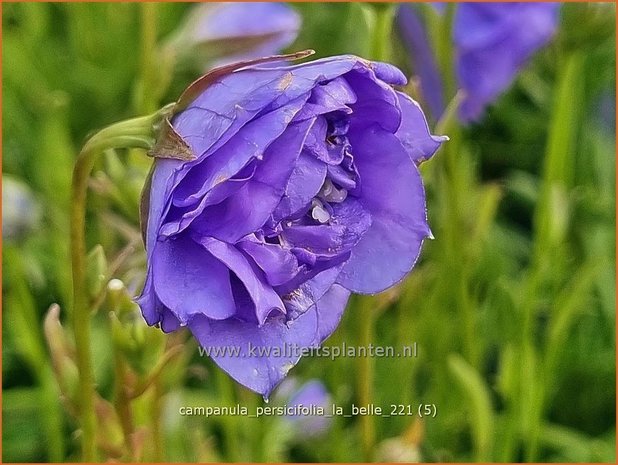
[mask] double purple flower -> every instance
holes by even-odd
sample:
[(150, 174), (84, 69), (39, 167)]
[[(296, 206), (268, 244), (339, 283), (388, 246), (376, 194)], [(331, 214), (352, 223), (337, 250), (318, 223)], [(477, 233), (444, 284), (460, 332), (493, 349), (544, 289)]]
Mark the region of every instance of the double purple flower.
[[(487, 106), (495, 101), (511, 84), (522, 67), (534, 53), (547, 43), (554, 34), (557, 26), (560, 3), (460, 3), (455, 6), (452, 37), (456, 53), (456, 73), (458, 84), (466, 93), (459, 109), (460, 118), (465, 122), (479, 120)], [(409, 5), (400, 8), (399, 22), (403, 36), (409, 48), (418, 71), (424, 95), (436, 118), (443, 109), (441, 80), (422, 25)]]
[(423, 185), (416, 166), (434, 153), (444, 138), (431, 136), (419, 104), (391, 86), (406, 84), (405, 76), (395, 67), (350, 56), (338, 56), (293, 66), (283, 65), (264, 67), (252, 65), (213, 74), (212, 83), (171, 120), (174, 129), (196, 158), (190, 162), (158, 158), (151, 180), (146, 240), (148, 271), (144, 290), (138, 301), (147, 322), (169, 332), (186, 325), (217, 364), (243, 385), (266, 396), (299, 359), (303, 349), (317, 346), (335, 330), (351, 292), (368, 294), (379, 292), (399, 282), (413, 267), (424, 239), (429, 236)]

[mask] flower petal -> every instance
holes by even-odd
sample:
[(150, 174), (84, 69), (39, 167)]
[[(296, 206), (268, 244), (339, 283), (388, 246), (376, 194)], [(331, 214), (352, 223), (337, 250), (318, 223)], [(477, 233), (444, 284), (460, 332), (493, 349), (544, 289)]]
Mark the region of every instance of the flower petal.
[(397, 283), (411, 270), (419, 254), (423, 239), (431, 234), (426, 220), (425, 195), (420, 175), (398, 138), (376, 124), (366, 129), (350, 133), (350, 139), (354, 148), (355, 162), (362, 179), (362, 204), (371, 213), (372, 225), (363, 235), (360, 241), (352, 250), (350, 259), (343, 268), (337, 282), (351, 291), (362, 293), (374, 293), (379, 292)]
[[(307, 275), (302, 281), (286, 291), (283, 300), (286, 306), (288, 319), (295, 319), (301, 314), (307, 311), (316, 305), (335, 283), (345, 260), (344, 260), (339, 262), (328, 263), (327, 267), (322, 267), (318, 263)], [(345, 259), (349, 257), (347, 254)]]
[(340, 322), (350, 296), (350, 291), (339, 285), (333, 284), (317, 303), (316, 307), (318, 318), (318, 338), (317, 343), (321, 343), (329, 337), (335, 330), (338, 326)]
[(234, 243), (246, 235), (254, 232), (266, 222), (280, 201), (284, 193), (285, 186), (294, 168), (295, 162), (301, 150), (308, 131), (312, 124), (312, 119), (290, 125), (280, 137), (270, 145), (264, 154), (264, 159), (257, 167), (254, 175), (242, 188), (222, 202), (204, 209), (194, 223), (194, 229), (203, 235), (211, 236), (227, 242)]
[[(234, 379), (250, 389), (267, 397), (275, 386), (283, 379), (300, 358), (302, 348), (311, 346), (315, 340), (317, 331), (317, 315), (315, 311), (308, 311), (295, 320), (286, 322), (285, 315), (269, 318), (262, 326), (232, 318), (226, 320), (218, 321), (203, 317), (195, 317), (188, 326), (208, 355), (225, 371)], [(233, 349), (238, 349), (241, 354), (234, 354)]]
[(298, 262), (293, 254), (276, 244), (271, 244), (259, 241), (254, 238), (249, 238), (238, 243), (237, 246), (244, 252), (251, 257), (258, 266), (265, 274), (269, 285), (274, 286), (282, 284), (291, 279), (298, 273), (299, 269)]
[(232, 272), (233, 272), (244, 285), (255, 306), (256, 314), (258, 322), (261, 325), (272, 312), (277, 310), (282, 313), (285, 313), (285, 307), (277, 294), (264, 280), (262, 272), (251, 264), (249, 260), (234, 246), (212, 238), (201, 238), (200, 242), (206, 249)]
[(235, 175), (252, 160), (263, 156), (264, 152), (271, 143), (283, 134), (293, 117), (304, 105), (306, 98), (302, 97), (285, 106), (267, 113), (243, 127), (230, 141), (199, 164), (193, 166), (174, 189), (174, 205), (181, 207), (195, 204), (201, 199), (214, 187)]
[(357, 102), (357, 96), (347, 82), (344, 77), (337, 77), (331, 81), (317, 86), (312, 90), (311, 95), (307, 103), (295, 118), (299, 120), (336, 111), (341, 111), (345, 113), (352, 113), (349, 105)]
[(397, 96), (393, 88), (381, 81), (376, 79), (374, 72), (369, 69), (362, 68), (346, 74), (346, 79), (356, 94), (362, 96), (356, 103), (351, 105), (353, 112), (353, 116), (351, 120), (351, 125), (357, 127), (366, 126), (374, 124), (378, 124), (386, 130), (394, 133), (400, 125), (401, 121), (401, 113)]
[(176, 239), (160, 241), (157, 245), (157, 252), (153, 258), (153, 282), (155, 291), (163, 304), (172, 311), (182, 324), (186, 324), (194, 315), (206, 315), (211, 318), (218, 319), (225, 319), (235, 314), (235, 307), (230, 285), (229, 272), (227, 268), (204, 248), (187, 237), (180, 236)]
[(395, 134), (399, 139), (411, 158), (417, 165), (424, 161), (428, 160), (436, 151), (444, 141), (449, 139), (444, 136), (434, 136), (430, 134), (428, 125), (423, 112), (417, 102), (401, 92), (397, 92), (402, 114), (402, 118), (401, 125)]
[(317, 159), (313, 156), (303, 151), (300, 155), (292, 172), (285, 189), (285, 194), (276, 208), (273, 215), (275, 221), (279, 221), (285, 218), (292, 216), (300, 210), (306, 207), (318, 193), (324, 182), (327, 170), (326, 164)]

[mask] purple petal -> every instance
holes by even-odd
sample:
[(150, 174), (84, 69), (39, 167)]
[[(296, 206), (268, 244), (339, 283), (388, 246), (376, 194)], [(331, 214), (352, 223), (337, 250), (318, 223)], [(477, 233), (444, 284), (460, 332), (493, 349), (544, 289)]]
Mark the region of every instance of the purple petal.
[(362, 205), (371, 212), (372, 224), (352, 251), (350, 259), (345, 265), (338, 279), (338, 283), (352, 291), (360, 293), (374, 293), (379, 292), (397, 283), (411, 270), (419, 254), (423, 239), (430, 235), (426, 217), (424, 188), (417, 169), (397, 137), (376, 125), (361, 131), (350, 133), (350, 139), (355, 150), (355, 162), (361, 176), (363, 195), (361, 199)]
[(203, 238), (199, 241), (210, 253), (224, 264), (229, 270), (233, 272), (244, 285), (255, 306), (255, 310), (257, 318), (259, 324), (262, 324), (273, 311), (278, 311), (285, 314), (285, 308), (282, 301), (272, 288), (266, 283), (260, 270), (253, 267), (244, 255), (234, 246), (217, 240), (212, 238)]
[(328, 290), (318, 302), (316, 308), (318, 316), (318, 342), (321, 343), (329, 337), (335, 330), (338, 326), (340, 322), (350, 296), (350, 291), (340, 285), (334, 284)]
[(430, 134), (428, 125), (424, 115), (418, 103), (403, 93), (397, 91), (402, 114), (402, 122), (396, 134), (410, 157), (417, 165), (431, 157), (444, 141), (449, 139), (444, 136), (434, 136)]
[(267, 243), (258, 241), (254, 238), (249, 238), (238, 243), (237, 246), (251, 257), (258, 266), (265, 274), (269, 285), (274, 286), (280, 285), (293, 278), (299, 272), (299, 265), (294, 255), (287, 250), (283, 249), (280, 245)]
[(319, 272), (283, 297), (288, 313), (288, 319), (294, 319), (306, 312), (315, 309), (318, 313), (318, 329), (316, 343), (321, 343), (335, 330), (338, 325), (350, 295), (349, 291), (335, 283), (342, 267), (342, 263)]
[(395, 133), (401, 122), (401, 114), (398, 99), (396, 94), (392, 87), (376, 79), (374, 73), (369, 69), (361, 69), (347, 74), (346, 79), (356, 94), (362, 96), (355, 104), (351, 105), (353, 112), (352, 125), (357, 127), (378, 124), (386, 130)]
[(153, 282), (156, 293), (164, 305), (172, 311), (184, 325), (195, 315), (204, 315), (216, 319), (225, 319), (235, 314), (235, 307), (230, 285), (228, 269), (201, 246), (186, 237), (179, 237), (172, 240), (160, 241), (157, 245), (157, 252), (153, 258)]
[(174, 192), (174, 204), (178, 206), (188, 206), (197, 202), (216, 185), (230, 178), (235, 175), (252, 160), (262, 156), (267, 147), (284, 132), (295, 114), (301, 109), (305, 102), (306, 98), (299, 98), (288, 105), (274, 110), (247, 124), (227, 143), (200, 163), (193, 166), (176, 186)]
[(324, 182), (327, 170), (325, 164), (311, 155), (302, 151), (299, 157), (286, 186), (284, 195), (273, 214), (275, 221), (279, 221), (284, 218), (289, 217), (307, 206), (318, 193)]
[(269, 146), (264, 155), (263, 161), (259, 163), (254, 175), (242, 188), (219, 204), (207, 207), (200, 214), (194, 222), (194, 229), (203, 235), (208, 235), (232, 243), (236, 242), (246, 235), (254, 232), (264, 224), (277, 206), (284, 193), (285, 186), (294, 168), (295, 162), (301, 150), (309, 129), (313, 123), (312, 119), (289, 125), (283, 134)]
[(296, 119), (302, 119), (337, 111), (341, 111), (345, 113), (352, 113), (349, 104), (357, 102), (357, 96), (344, 78), (340, 77), (321, 85), (317, 85), (312, 91), (311, 96), (302, 111), (297, 115)]
[(387, 84), (393, 85), (402, 86), (407, 84), (407, 79), (405, 75), (396, 67), (388, 63), (374, 61), (369, 64), (369, 68), (374, 72), (376, 77), (382, 81)]
[[(202, 346), (210, 351), (211, 358), (235, 380), (252, 390), (266, 397), (300, 359), (302, 347), (311, 347), (315, 340), (317, 331), (317, 316), (315, 311), (308, 311), (295, 320), (286, 322), (285, 316), (271, 317), (261, 326), (231, 318), (226, 320), (218, 321), (203, 317), (196, 317), (191, 321), (189, 328)], [(225, 347), (231, 349), (237, 347), (241, 355), (222, 353)]]

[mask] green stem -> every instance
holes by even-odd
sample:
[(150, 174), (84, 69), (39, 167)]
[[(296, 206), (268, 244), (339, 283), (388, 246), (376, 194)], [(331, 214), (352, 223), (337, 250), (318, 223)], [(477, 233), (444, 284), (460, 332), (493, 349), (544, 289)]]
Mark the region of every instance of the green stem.
[(72, 324), (74, 335), (80, 388), (78, 401), (81, 432), (82, 462), (92, 462), (96, 460), (96, 421), (94, 407), (95, 390), (90, 347), (90, 324), (91, 306), (86, 283), (86, 257), (85, 226), (86, 204), (88, 181), (98, 155), (105, 150), (112, 148), (152, 148), (155, 141), (154, 128), (169, 108), (164, 109), (151, 115), (121, 122), (102, 129), (88, 140), (77, 158), (73, 172), (70, 233), (73, 286)]
[(396, 9), (394, 4), (383, 3), (385, 4), (374, 4), (375, 18), (371, 48), (370, 57), (375, 60), (380, 61), (389, 61), (391, 53), (390, 45), (391, 41), (392, 25)]
[[(373, 399), (374, 391), (373, 387), (374, 371), (374, 359), (368, 355), (358, 359), (358, 375), (357, 382), (358, 396), (360, 405), (364, 406), (373, 403)], [(362, 296), (356, 301), (360, 303), (359, 310), (361, 314), (359, 332), (360, 330), (359, 346), (367, 349), (374, 339), (374, 333), (373, 329), (375, 321), (374, 306), (375, 301), (372, 297), (366, 296)], [(370, 462), (373, 460), (373, 455), (376, 441), (375, 432), (374, 415), (364, 415), (360, 417), (361, 436), (363, 448), (363, 461)]]
[(141, 73), (140, 78), (141, 85), (139, 91), (137, 113), (149, 113), (155, 110), (158, 103), (159, 92), (158, 85), (158, 71), (156, 62), (157, 24), (157, 4), (150, 2), (140, 3), (141, 23), (142, 27), (141, 32), (141, 64), (140, 69)]
[[(531, 272), (526, 295), (530, 296), (524, 303), (524, 322), (522, 336), (524, 347), (534, 348), (534, 329), (533, 324), (537, 316), (536, 297), (546, 282), (556, 276), (561, 265), (561, 258), (557, 249), (563, 244), (565, 232), (559, 216), (564, 213), (558, 209), (553, 193), (568, 190), (575, 168), (573, 153), (576, 140), (584, 82), (585, 55), (577, 51), (567, 55), (560, 69), (554, 102), (554, 109), (550, 122), (541, 190), (534, 217), (534, 243)], [(545, 412), (547, 399), (544, 384), (534, 377), (529, 388), (533, 398), (522, 402), (523, 405), (532, 405), (525, 410), (527, 420), (532, 427), (528, 431), (525, 443), (525, 461), (534, 461), (538, 460), (542, 430), (542, 417)]]
[[(231, 463), (236, 463), (242, 460), (239, 451), (241, 450), (238, 426), (235, 416), (223, 416), (222, 421), (224, 434), (225, 448), (227, 455), (226, 460)], [(228, 375), (221, 370), (216, 369), (215, 375), (220, 398), (224, 404), (232, 407), (236, 402), (233, 380)]]
[(136, 461), (135, 451), (133, 449), (133, 440), (134, 430), (133, 415), (131, 406), (131, 402), (126, 389), (126, 376), (127, 370), (126, 363), (123, 359), (118, 347), (114, 347), (115, 371), (115, 392), (116, 390), (115, 407), (123, 432), (125, 447), (129, 460)]
[(163, 401), (162, 397), (164, 393), (160, 378), (157, 378), (153, 384), (153, 393), (154, 399), (151, 407), (152, 429), (152, 435), (154, 443), (153, 446), (153, 457), (152, 459), (154, 463), (160, 463), (164, 462), (164, 451), (165, 449), (164, 444), (165, 438), (161, 424), (163, 416), (162, 412), (163, 408)]

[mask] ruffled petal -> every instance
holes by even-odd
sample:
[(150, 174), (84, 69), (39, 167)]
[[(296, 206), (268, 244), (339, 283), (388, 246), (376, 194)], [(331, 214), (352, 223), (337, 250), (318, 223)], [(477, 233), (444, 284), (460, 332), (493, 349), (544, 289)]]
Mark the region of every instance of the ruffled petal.
[(345, 76), (347, 81), (357, 95), (362, 96), (355, 104), (351, 105), (353, 112), (353, 116), (351, 120), (351, 125), (356, 128), (365, 127), (376, 123), (386, 130), (393, 133), (399, 128), (401, 121), (401, 113), (397, 96), (393, 88), (381, 81), (376, 79), (374, 72), (371, 69), (361, 68), (349, 73)]
[(337, 111), (345, 113), (351, 113), (352, 111), (348, 105), (357, 102), (357, 97), (355, 93), (347, 82), (343, 77), (338, 77), (324, 84), (316, 86), (312, 91), (309, 99), (306, 104), (296, 117), (297, 120), (300, 120)]
[(376, 77), (385, 83), (390, 85), (394, 85), (401, 86), (406, 85), (408, 80), (401, 70), (394, 66), (388, 63), (374, 61), (369, 63), (369, 68), (374, 72)]
[(197, 203), (214, 187), (235, 175), (252, 160), (262, 157), (267, 147), (283, 134), (293, 117), (304, 105), (307, 98), (303, 97), (296, 100), (286, 106), (270, 112), (246, 125), (226, 144), (189, 171), (174, 189), (174, 205), (181, 207)]
[(156, 294), (164, 305), (172, 311), (182, 324), (186, 324), (194, 315), (204, 315), (216, 319), (225, 319), (235, 314), (235, 307), (230, 285), (229, 272), (225, 266), (208, 252), (205, 248), (186, 237), (181, 236), (173, 240), (160, 241), (157, 245), (156, 253), (153, 258), (153, 283)]
[(206, 249), (232, 272), (235, 274), (245, 287), (255, 306), (256, 317), (259, 324), (263, 324), (267, 317), (275, 310), (285, 314), (285, 307), (277, 294), (266, 282), (261, 271), (252, 265), (250, 261), (234, 246), (217, 240), (212, 238), (203, 238), (199, 241)]
[(271, 244), (259, 241), (254, 238), (249, 238), (240, 242), (236, 245), (250, 257), (265, 274), (268, 284), (272, 286), (278, 286), (292, 279), (299, 271), (299, 267), (298, 262), (295, 256), (287, 250), (276, 244)]
[(259, 163), (253, 176), (242, 188), (219, 204), (207, 207), (193, 222), (193, 229), (202, 235), (215, 237), (221, 240), (234, 243), (243, 237), (256, 231), (266, 222), (275, 209), (284, 194), (286, 184), (294, 168), (296, 159), (299, 155), (308, 131), (313, 121), (307, 120), (289, 126), (279, 138), (269, 146), (265, 153), (263, 161)]
[(397, 92), (402, 114), (402, 118), (401, 125), (395, 134), (399, 139), (411, 158), (417, 165), (424, 161), (428, 160), (436, 151), (444, 141), (449, 139), (444, 136), (434, 136), (430, 134), (428, 125), (423, 112), (417, 102), (401, 92)]
[(340, 322), (350, 296), (350, 291), (340, 285), (333, 284), (317, 303), (316, 307), (318, 322), (318, 338), (317, 343), (321, 343), (331, 335), (338, 326)]
[(286, 186), (284, 195), (273, 214), (273, 219), (277, 222), (284, 218), (291, 217), (300, 210), (305, 208), (318, 193), (324, 182), (327, 170), (326, 164), (307, 153), (301, 152), (299, 157)]
[(140, 308), (143, 316), (148, 325), (153, 326), (159, 324), (162, 330), (167, 333), (177, 330), (182, 325), (178, 319), (160, 300), (156, 294), (152, 282), (152, 278), (149, 276), (144, 287), (144, 290), (141, 295), (136, 301)]
[(337, 282), (351, 291), (362, 293), (374, 293), (379, 292), (397, 283), (411, 270), (419, 254), (423, 239), (431, 234), (426, 219), (425, 196), (420, 174), (401, 143), (396, 136), (375, 125), (364, 130), (350, 133), (350, 139), (354, 148), (355, 162), (362, 179), (362, 204), (370, 212), (372, 220), (371, 226), (363, 235), (360, 241), (352, 250), (350, 259), (343, 268)]
[(284, 293), (283, 300), (286, 306), (288, 319), (295, 319), (301, 314), (307, 311), (316, 305), (334, 284), (339, 274), (345, 260), (338, 263), (330, 264), (326, 267), (320, 267), (319, 263), (312, 271), (311, 275), (306, 277), (302, 282)]
[[(302, 348), (311, 347), (316, 339), (317, 329), (317, 315), (315, 311), (308, 311), (295, 320), (287, 322), (284, 315), (269, 318), (262, 326), (232, 318), (226, 320), (218, 321), (203, 317), (197, 317), (191, 321), (189, 328), (207, 354), (225, 371), (234, 379), (248, 388), (267, 397), (275, 386), (286, 376), (288, 372), (300, 359)], [(232, 352), (238, 350), (238, 355)]]

